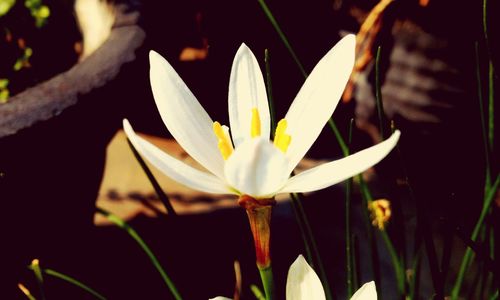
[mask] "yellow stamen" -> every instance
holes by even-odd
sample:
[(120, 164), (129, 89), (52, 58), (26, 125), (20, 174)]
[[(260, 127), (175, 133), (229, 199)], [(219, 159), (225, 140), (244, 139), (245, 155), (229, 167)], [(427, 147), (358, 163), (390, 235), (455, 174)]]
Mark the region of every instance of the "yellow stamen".
[(286, 133), (287, 123), (286, 119), (282, 119), (278, 122), (277, 127), (275, 133), (274, 141), (274, 145), (283, 152), (285, 153), (286, 152), (291, 141), (291, 136), (287, 134)]
[(230, 139), (228, 134), (224, 130), (220, 123), (216, 121), (216, 122), (213, 123), (213, 129), (215, 134), (218, 139), (218, 147), (224, 160), (227, 160), (232, 153), (233, 151), (233, 147)]
[(253, 108), (252, 110), (251, 127), (251, 137), (257, 137), (261, 135), (261, 124), (258, 110), (257, 108)]

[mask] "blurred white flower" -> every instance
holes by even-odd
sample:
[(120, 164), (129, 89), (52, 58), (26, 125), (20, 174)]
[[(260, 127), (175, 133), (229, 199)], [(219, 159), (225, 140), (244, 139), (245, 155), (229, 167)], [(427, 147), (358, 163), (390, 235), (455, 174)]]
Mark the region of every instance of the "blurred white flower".
[(77, 17), (78, 22), (83, 38), (83, 49), (80, 60), (83, 60), (100, 47), (108, 38), (115, 20), (116, 16), (113, 6), (108, 1), (96, 0), (76, 0), (74, 4), (75, 13)]
[[(302, 255), (300, 255), (290, 267), (288, 274), (286, 286), (286, 300), (325, 300), (325, 293), (320, 280), (315, 272), (308, 264)], [(372, 281), (364, 284), (350, 299), (353, 300), (377, 300), (377, 295), (375, 283)], [(230, 300), (229, 298), (221, 297), (220, 296), (210, 300)]]

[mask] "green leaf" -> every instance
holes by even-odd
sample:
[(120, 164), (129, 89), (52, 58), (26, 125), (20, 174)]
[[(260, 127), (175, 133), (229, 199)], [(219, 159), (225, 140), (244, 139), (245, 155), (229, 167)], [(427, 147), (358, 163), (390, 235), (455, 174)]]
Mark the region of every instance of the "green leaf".
[(156, 257), (152, 251), (146, 243), (134, 229), (127, 223), (123, 220), (117, 216), (101, 208), (97, 207), (96, 209), (98, 213), (102, 215), (121, 229), (123, 230), (131, 237), (136, 241), (143, 251), (148, 257), (154, 266), (160, 274), (162, 278), (176, 300), (182, 300), (182, 298), (173, 282), (167, 274)]
[[(40, 268), (41, 272), (52, 277), (57, 278), (68, 283), (73, 285), (87, 292), (92, 295), (97, 299), (102, 300), (106, 300), (106, 298), (96, 291), (80, 281), (70, 276), (48, 268)], [(30, 268), (28, 269), (34, 270), (33, 265), (31, 265), (27, 267)]]

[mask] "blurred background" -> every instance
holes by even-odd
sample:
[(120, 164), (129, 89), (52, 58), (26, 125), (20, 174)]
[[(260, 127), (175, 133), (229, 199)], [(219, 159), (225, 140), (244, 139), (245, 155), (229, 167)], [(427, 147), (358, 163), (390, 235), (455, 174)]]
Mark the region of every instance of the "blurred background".
[[(2, 29), (0, 47), (0, 79), (9, 77), (9, 97), (0, 104), (0, 126), (13, 129), (0, 135), (0, 184), (2, 243), (2, 289), (10, 299), (25, 299), (15, 286), (24, 281), (36, 291), (34, 278), (26, 266), (36, 257), (45, 266), (74, 276), (111, 299), (170, 299), (171, 295), (145, 255), (130, 237), (95, 212), (95, 204), (127, 220), (152, 248), (185, 299), (205, 299), (219, 295), (232, 296), (234, 287), (233, 260), (240, 261), (243, 277), (243, 299), (253, 299), (248, 285), (261, 282), (254, 261), (252, 239), (244, 212), (234, 199), (222, 196), (208, 196), (185, 188), (153, 170), (180, 217), (164, 217), (165, 209), (128, 146), (120, 124), (126, 116), (137, 131), (180, 160), (196, 165), (171, 137), (161, 121), (150, 92), (148, 51), (155, 50), (169, 61), (213, 119), (227, 125), (227, 92), (232, 59), (242, 41), (250, 46), (264, 71), (264, 50), (269, 50), (274, 103), (277, 117), (283, 116), (305, 79), (257, 1), (109, 1), (104, 13), (90, 14), (94, 0), (44, 0), (38, 4), (51, 9), (42, 26), (32, 26), (36, 15), (21, 1), (0, 1), (0, 6), (15, 3), (0, 19)], [(498, 26), (489, 26), (489, 45), (484, 42), (482, 22), (482, 1), (433, 1), (317, 0), (304, 2), (270, 0), (266, 2), (308, 73), (323, 55), (346, 33), (357, 33), (357, 63), (352, 79), (332, 118), (345, 138), (353, 119), (351, 153), (387, 138), (391, 125), (403, 132), (397, 151), (363, 175), (376, 199), (390, 199), (393, 215), (386, 229), (407, 266), (422, 253), (418, 299), (430, 299), (435, 292), (423, 243), (422, 223), (431, 229), (438, 256), (442, 259), (447, 244), (453, 245), (444, 290), (448, 295), (465, 248), (463, 241), (449, 228), (457, 228), (468, 237), (482, 208), (486, 164), (477, 91), (475, 41), (479, 48), (480, 73), (488, 73), (488, 52), (494, 66), (498, 66)], [(303, 203), (319, 247), (334, 299), (346, 299), (345, 254), (345, 184), (304, 196)], [(272, 259), (277, 287), (284, 287), (288, 268), (297, 256), (305, 251), (290, 201), (285, 197), (278, 199), (272, 222)], [(360, 283), (374, 279), (361, 199), (356, 181), (352, 200), (351, 221), (356, 242), (357, 272)], [(342, 152), (331, 130), (327, 126), (299, 167), (306, 169), (321, 162), (342, 157)], [(400, 299), (388, 251), (379, 240), (380, 299)], [(45, 280), (48, 299), (89, 299), (85, 292), (58, 280)], [(375, 55), (380, 45), (380, 75), (386, 135), (380, 132), (375, 95)], [(492, 174), (498, 174), (498, 146), (492, 143), (488, 162)], [(497, 1), (490, 1), (488, 11), (490, 21), (500, 12)], [(498, 201), (488, 220), (498, 232)], [(97, 69), (112, 56), (119, 62), (108, 69)], [(473, 290), (465, 299), (480, 299), (480, 291)], [(21, 58), (25, 58), (19, 71), (11, 68)], [(470, 274), (464, 286), (477, 286)], [(482, 82), (484, 90), (488, 82), (485, 75)], [(26, 59), (26, 47), (33, 49)]]

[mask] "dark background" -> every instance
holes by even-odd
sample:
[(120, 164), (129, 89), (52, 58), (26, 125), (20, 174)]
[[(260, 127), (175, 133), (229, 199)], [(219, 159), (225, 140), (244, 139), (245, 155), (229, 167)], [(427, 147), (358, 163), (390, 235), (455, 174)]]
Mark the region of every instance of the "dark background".
[[(227, 124), (227, 90), (232, 59), (242, 41), (252, 49), (263, 68), (264, 48), (270, 50), (274, 97), (278, 118), (284, 115), (304, 79), (256, 1), (134, 1), (130, 7), (141, 12), (140, 24), (147, 34), (146, 43), (139, 50), (135, 61), (125, 66), (114, 82), (82, 96), (84, 100), (52, 119), (0, 140), (0, 169), (4, 175), (0, 181), (0, 199), (5, 205), (0, 219), (3, 236), (1, 246), (2, 276), (9, 299), (22, 299), (22, 295), (11, 287), (19, 281), (31, 283), (32, 291), (36, 290), (31, 273), (24, 267), (34, 258), (41, 258), (42, 265), (74, 276), (112, 299), (169, 299), (169, 292), (144, 254), (124, 232), (114, 227), (96, 228), (92, 226), (93, 204), (99, 187), (105, 155), (105, 146), (120, 127), (122, 118), (127, 117), (138, 131), (169, 137), (160, 120), (150, 91), (148, 73), (148, 50), (153, 49), (163, 55), (175, 68), (214, 120)], [(389, 230), (399, 248), (411, 248), (415, 231), (415, 199), (424, 206), (431, 224), (437, 224), (435, 236), (440, 237), (439, 220), (462, 225), (465, 231), (469, 231), (481, 205), (484, 158), (480, 131), (474, 72), (473, 41), (481, 39), (481, 1), (431, 1), (429, 7), (421, 9), (415, 1), (398, 1), (387, 13), (380, 42), (384, 47), (384, 71), (391, 67), (390, 51), (395, 43), (405, 39), (391, 33), (395, 20), (410, 20), (419, 26), (422, 32), (444, 42), (442, 47), (419, 48), (410, 41), (406, 45), (415, 53), (443, 60), (449, 69), (456, 70), (452, 79), (424, 73), (425, 78), (453, 85), (452, 91), (419, 90), (419, 86), (412, 86), (411, 92), (429, 93), (432, 100), (446, 98), (452, 109), (432, 111), (441, 120), (437, 124), (408, 120), (397, 110), (388, 115), (401, 130), (400, 156), (394, 155), (378, 169), (381, 178), (388, 178), (374, 183), (376, 196), (391, 196), (402, 213), (393, 222), (407, 227), (389, 226)], [(260, 280), (254, 266), (253, 248), (244, 211), (239, 208), (207, 214), (184, 216), (176, 220), (150, 219), (142, 216), (130, 221), (157, 255), (185, 299), (205, 299), (218, 295), (231, 296), (233, 288), (233, 260), (238, 259), (242, 265), (245, 300), (252, 298), (247, 286)], [(297, 2), (274, 0), (268, 4), (308, 72), (339, 39), (341, 30), (357, 31), (359, 25), (351, 13), (353, 7), (368, 11), (375, 1), (319, 1)], [(310, 196), (304, 203), (320, 247), (334, 295), (339, 299), (345, 299), (343, 224), (345, 220), (342, 185)], [(284, 203), (276, 208), (273, 220), (272, 256), (277, 286), (283, 288), (288, 268), (297, 255), (304, 252), (299, 232), (289, 205)], [(366, 262), (367, 257), (359, 197), (354, 196), (353, 224), (360, 240), (360, 274), (363, 282), (373, 279)], [(313, 158), (336, 158), (342, 155), (330, 130), (326, 129), (309, 154)], [(90, 299), (83, 292), (62, 282), (46, 279), (47, 299)], [(387, 254), (381, 249), (383, 299), (395, 299), (395, 283)], [(202, 47), (204, 38), (208, 40), (209, 54), (205, 61), (179, 62), (179, 53), (185, 46)], [(345, 136), (356, 105), (355, 100), (337, 107), (334, 118)], [(355, 130), (352, 149), (361, 149), (372, 143), (369, 136), (360, 130)], [(406, 187), (394, 187), (394, 179), (407, 175), (415, 192), (414, 198), (409, 196)], [(492, 54), (498, 53), (497, 28), (491, 25)], [(432, 295), (432, 287), (428, 277), (422, 283), (422, 294)], [(61, 39), (54, 28), (55, 37), (46, 39), (48, 45)], [(59, 61), (52, 50), (46, 53), (53, 61)], [(493, 165), (498, 171), (498, 155), (493, 157)], [(391, 96), (384, 99), (390, 107)], [(373, 115), (369, 121), (378, 124)], [(408, 66), (397, 65), (402, 71)]]

